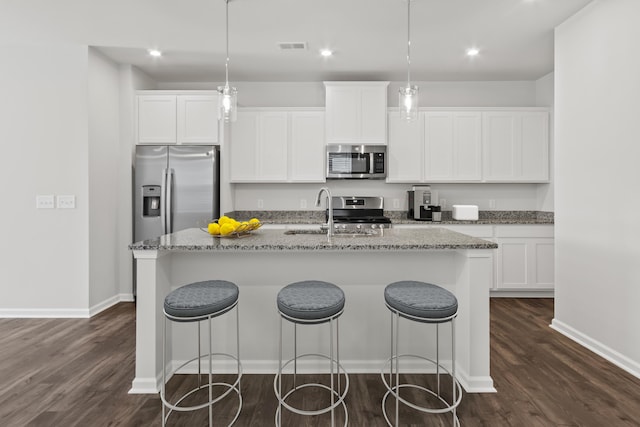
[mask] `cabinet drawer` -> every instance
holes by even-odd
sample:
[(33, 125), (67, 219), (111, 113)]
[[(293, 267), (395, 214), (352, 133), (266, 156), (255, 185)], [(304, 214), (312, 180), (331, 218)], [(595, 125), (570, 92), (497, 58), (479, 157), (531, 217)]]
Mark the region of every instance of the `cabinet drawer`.
[(495, 226), (495, 237), (499, 238), (504, 237), (529, 237), (550, 238), (554, 238), (554, 225), (499, 225)]

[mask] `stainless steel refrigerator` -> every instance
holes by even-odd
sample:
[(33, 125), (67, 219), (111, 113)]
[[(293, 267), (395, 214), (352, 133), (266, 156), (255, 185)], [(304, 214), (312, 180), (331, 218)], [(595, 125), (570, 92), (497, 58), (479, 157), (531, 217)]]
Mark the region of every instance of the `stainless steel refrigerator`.
[(140, 241), (192, 227), (202, 226), (211, 220), (219, 217), (220, 201), (220, 186), (219, 181), (220, 171), (219, 150), (218, 146), (156, 145), (141, 145), (136, 147), (136, 153), (134, 167), (134, 241)]

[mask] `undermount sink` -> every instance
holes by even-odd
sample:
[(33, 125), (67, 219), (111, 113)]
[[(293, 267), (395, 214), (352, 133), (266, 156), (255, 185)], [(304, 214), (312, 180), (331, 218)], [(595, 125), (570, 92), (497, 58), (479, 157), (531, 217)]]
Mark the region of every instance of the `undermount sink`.
[[(383, 234), (378, 230), (367, 229), (363, 230), (334, 230), (333, 237), (363, 237), (376, 236), (380, 236)], [(284, 234), (289, 235), (327, 235), (327, 230), (319, 229), (289, 229), (284, 232)]]

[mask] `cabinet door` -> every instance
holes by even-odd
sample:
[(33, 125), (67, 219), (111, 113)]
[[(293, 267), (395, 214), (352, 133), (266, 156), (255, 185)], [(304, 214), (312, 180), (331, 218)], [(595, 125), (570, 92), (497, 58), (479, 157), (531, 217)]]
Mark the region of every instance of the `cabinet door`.
[(201, 143), (212, 144), (218, 142), (218, 138), (217, 95), (181, 95), (177, 97), (177, 143)]
[(290, 112), (290, 122), (291, 130), (289, 144), (289, 161), (290, 171), (289, 180), (293, 182), (326, 182), (325, 160), (326, 154), (325, 149), (324, 124), (324, 113), (320, 112)]
[(510, 112), (488, 112), (483, 114), (484, 176), (485, 181), (508, 182), (547, 182), (549, 178), (549, 157), (548, 112)]
[(549, 238), (499, 238), (498, 260), (497, 289), (554, 289), (554, 240)]
[(138, 143), (176, 143), (176, 96), (172, 95), (141, 95), (137, 97), (137, 113)]
[(326, 100), (326, 137), (328, 143), (346, 143), (359, 141), (360, 137), (360, 123), (359, 119), (360, 113), (360, 92), (359, 88), (355, 87), (335, 86), (337, 87), (327, 87)]
[(552, 225), (535, 225), (531, 226), (519, 225), (502, 225), (496, 227), (496, 240), (499, 246), (497, 253), (497, 289), (506, 289), (525, 290), (554, 289), (554, 230)]
[(480, 112), (458, 112), (453, 114), (454, 123), (453, 130), (454, 133), (453, 138), (453, 178), (457, 181), (480, 181), (482, 178), (482, 152), (481, 148), (482, 140), (482, 117)]
[(540, 181), (544, 182), (549, 180), (549, 116), (547, 112), (525, 112), (520, 114), (521, 126), (521, 150), (522, 154), (521, 171), (521, 179), (529, 181)]
[(427, 112), (425, 116), (425, 181), (455, 182), (460, 181), (481, 181), (481, 114), (477, 112)]
[(386, 86), (376, 86), (370, 87), (361, 87), (359, 102), (360, 120), (360, 141), (365, 144), (387, 144), (387, 91)]
[(257, 178), (262, 181), (286, 181), (288, 173), (287, 166), (288, 125), (286, 112), (263, 112), (258, 114), (258, 130), (257, 165), (258, 167)]
[(421, 182), (423, 179), (423, 162), (424, 156), (423, 129), (424, 113), (419, 114), (419, 120), (413, 121), (408, 121), (401, 119), (399, 112), (392, 112), (388, 113), (389, 133), (388, 148), (387, 152), (388, 162), (387, 182)]
[(365, 144), (387, 144), (387, 90), (388, 82), (325, 82), (326, 92), (326, 143)]
[(230, 140), (228, 144), (230, 151), (230, 178), (231, 182), (252, 182), (257, 179), (258, 139), (258, 112), (243, 112), (239, 111), (237, 114), (237, 121), (231, 123), (230, 134)]

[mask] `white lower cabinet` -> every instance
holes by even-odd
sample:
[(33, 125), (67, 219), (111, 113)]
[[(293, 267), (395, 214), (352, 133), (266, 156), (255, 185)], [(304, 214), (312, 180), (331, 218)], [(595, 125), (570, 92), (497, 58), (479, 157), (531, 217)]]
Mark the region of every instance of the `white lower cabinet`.
[(468, 224), (440, 224), (433, 223), (424, 225), (420, 224), (394, 225), (399, 228), (440, 227), (454, 231), (498, 243), (498, 248), (495, 253), (494, 268), (496, 273), (491, 291), (496, 295), (518, 296), (520, 294), (528, 296), (538, 294), (542, 291), (548, 293), (553, 292), (554, 286), (554, 226), (550, 224), (528, 225), (517, 224), (512, 225)]
[(499, 246), (497, 252), (497, 273), (495, 290), (552, 290), (554, 286), (554, 238), (552, 225), (500, 225), (495, 227), (495, 240)]
[(298, 182), (325, 182), (324, 159), (324, 116), (322, 111), (302, 111), (268, 110), (238, 110), (236, 122), (232, 123), (230, 135), (230, 181), (237, 183)]

